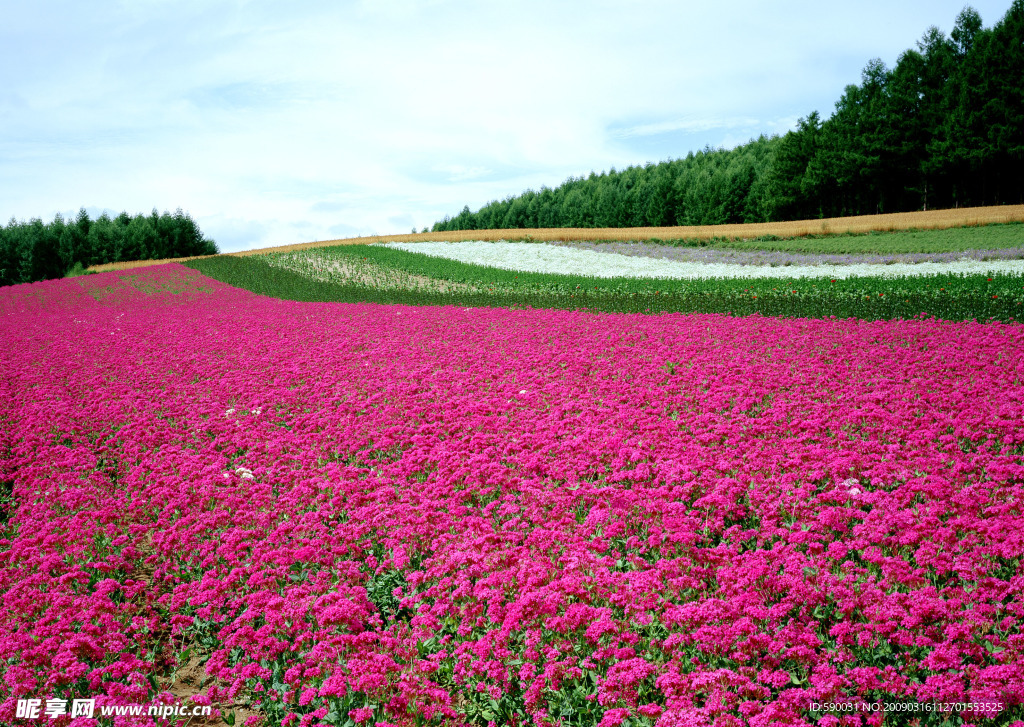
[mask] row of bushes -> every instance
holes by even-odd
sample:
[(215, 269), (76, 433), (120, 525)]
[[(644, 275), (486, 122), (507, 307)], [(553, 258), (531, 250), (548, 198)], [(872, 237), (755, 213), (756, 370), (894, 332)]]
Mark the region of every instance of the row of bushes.
[(37, 217), (26, 223), (11, 219), (6, 227), (0, 227), (0, 285), (9, 285), (63, 277), (73, 270), (104, 263), (192, 256), (219, 253), (214, 240), (205, 238), (193, 218), (179, 209), (173, 215), (167, 212), (159, 215), (155, 208), (149, 216), (140, 214), (132, 216), (124, 212), (111, 219), (106, 213), (93, 221), (82, 208), (74, 221), (65, 221), (59, 213), (48, 225)]

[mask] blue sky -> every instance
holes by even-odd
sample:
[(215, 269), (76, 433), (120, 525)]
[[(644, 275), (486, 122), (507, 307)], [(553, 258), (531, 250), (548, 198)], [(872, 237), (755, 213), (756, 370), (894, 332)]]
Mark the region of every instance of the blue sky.
[[(814, 109), (828, 117), (845, 85), (858, 82), (866, 61), (877, 56), (890, 66), (934, 24), (948, 34), (964, 4), (961, 0), (862, 0), (858, 3), (734, 0), (704, 3), (663, 0), (476, 2), (457, 0), (358, 0), (347, 2), (38, 1), (8, 4), (0, 30), (0, 221), (64, 214), (185, 209), (224, 252), (366, 234), (409, 233), (463, 208), (588, 173), (684, 156), (707, 145), (732, 147), (760, 134), (783, 133)], [(1010, 0), (972, 2), (988, 28), (1005, 14)]]

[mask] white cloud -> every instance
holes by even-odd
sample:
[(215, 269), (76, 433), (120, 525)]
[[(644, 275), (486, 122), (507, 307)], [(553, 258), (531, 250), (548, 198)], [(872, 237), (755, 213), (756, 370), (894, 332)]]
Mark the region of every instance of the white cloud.
[(617, 138), (628, 138), (636, 136), (648, 136), (678, 131), (695, 132), (706, 131), (714, 129), (731, 129), (739, 127), (756, 127), (759, 123), (758, 119), (746, 118), (722, 119), (721, 118), (707, 118), (684, 120), (674, 120), (643, 124), (612, 131), (612, 135)]
[(491, 170), (484, 166), (468, 167), (457, 164), (439, 164), (431, 168), (435, 171), (444, 174), (449, 181), (460, 181), (478, 178), (488, 174)]
[[(685, 155), (688, 151), (785, 131), (813, 109), (827, 116), (846, 83), (858, 82), (860, 70), (873, 55), (891, 63), (933, 23), (949, 30), (963, 0), (914, 0), (897, 4), (875, 0), (843, 5), (784, 0), (770, 5), (749, 0), (697, 5), (666, 0), (477, 3), (466, 0), (369, 0), (291, 4), (263, 2), (75, 2), (46, 0), (9, 8), (0, 35), (0, 218), (44, 216), (82, 206), (144, 212), (183, 207), (227, 249), (337, 236), (337, 232), (402, 232), (530, 187), (555, 186), (571, 176)], [(975, 3), (988, 26), (1005, 13), (1006, 1)]]

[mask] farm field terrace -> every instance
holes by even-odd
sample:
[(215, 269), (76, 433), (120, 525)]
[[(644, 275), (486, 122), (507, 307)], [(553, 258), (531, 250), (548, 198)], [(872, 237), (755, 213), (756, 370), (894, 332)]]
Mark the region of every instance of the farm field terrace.
[(6, 488), (0, 544), (0, 672), (3, 682), (0, 722), (13, 723), (17, 698), (96, 698), (100, 704), (144, 703), (184, 695), (175, 673), (198, 663), (209, 677), (189, 698), (218, 706), (228, 723), (299, 725), (820, 725), (881, 724), (881, 712), (833, 714), (812, 705), (887, 702), (919, 711), (886, 715), (886, 724), (1024, 725), (1024, 576), (1020, 568), (1024, 544), (1024, 328), (995, 322), (818, 320), (672, 313), (649, 315), (554, 310), (300, 302), (262, 297), (173, 264), (0, 289), (1, 480)]
[[(831, 317), (877, 320), (935, 317), (950, 320), (1017, 321), (1024, 310), (1024, 246), (947, 252), (856, 255), (745, 250), (715, 247), (690, 249), (647, 243), (543, 243), (466, 241), (347, 245), (242, 257), (222, 256), (184, 263), (223, 282), (277, 298), (307, 301), (370, 302), (412, 305), (445, 305), (571, 309), (613, 312), (688, 312), (816, 318)], [(959, 240), (977, 243), (979, 228), (964, 228)]]
[[(788, 237), (771, 234), (749, 234), (742, 236), (725, 236), (640, 239), (631, 242), (641, 241), (668, 248), (708, 248), (724, 250), (770, 251), (824, 254), (857, 254), (890, 255), (925, 253), (961, 252), (971, 250), (995, 250), (1024, 247), (1024, 223), (1009, 223), (953, 227), (938, 229), (911, 229), (881, 232), (877, 231), (835, 234), (812, 233)], [(572, 238), (568, 244), (595, 245), (615, 248), (632, 241), (596, 238), (591, 240)], [(557, 239), (547, 241), (557, 244), (567, 244)]]
[[(1024, 247), (1024, 205), (948, 210), (767, 223), (657, 228), (562, 228), (446, 231), (304, 242), (225, 254), (233, 257), (295, 252), (327, 247), (397, 242), (506, 241), (542, 241), (558, 244), (632, 243), (645, 242), (667, 247), (688, 247), (839, 254), (850, 253), (890, 254), (911, 253), (934, 253)], [(92, 266), (90, 270), (99, 272), (189, 260), (195, 257), (159, 260), (125, 261)]]

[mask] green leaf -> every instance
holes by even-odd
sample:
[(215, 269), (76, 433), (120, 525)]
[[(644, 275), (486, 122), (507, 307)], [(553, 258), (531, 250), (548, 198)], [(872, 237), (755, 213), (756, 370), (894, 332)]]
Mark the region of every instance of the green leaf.
[(994, 645), (990, 640), (984, 640), (984, 646), (989, 653), (994, 654), (998, 654), (1004, 651), (1006, 649), (1003, 647), (998, 647)]

